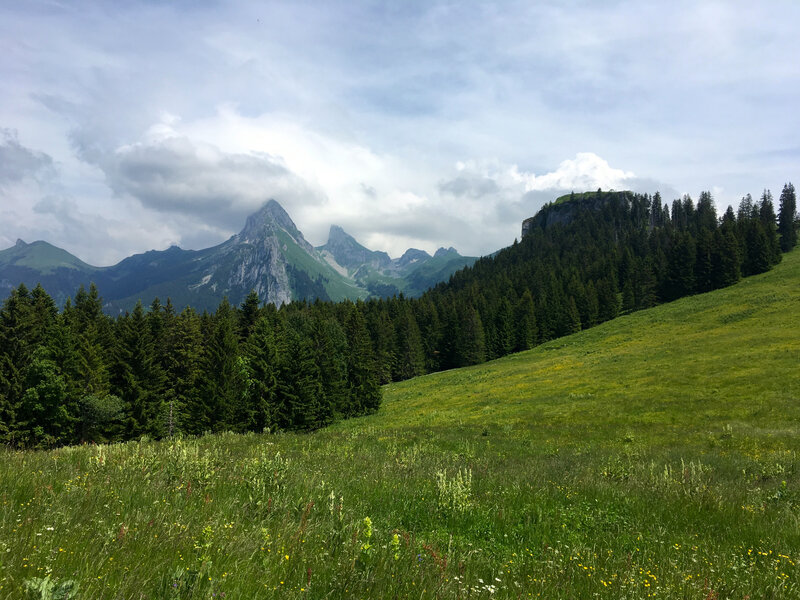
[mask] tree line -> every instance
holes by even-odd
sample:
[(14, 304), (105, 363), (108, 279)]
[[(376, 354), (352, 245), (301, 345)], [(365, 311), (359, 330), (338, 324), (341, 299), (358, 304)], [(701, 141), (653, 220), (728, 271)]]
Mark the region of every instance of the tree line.
[(177, 315), (169, 301), (163, 306), (157, 298), (146, 311), (139, 302), (131, 313), (113, 319), (104, 314), (97, 287), (81, 288), (60, 312), (41, 285), (30, 291), (22, 284), (11, 293), (0, 310), (0, 440), (17, 447), (45, 447), (86, 442), (102, 442), (218, 431), (309, 430), (325, 426), (334, 420), (374, 412), (380, 406), (381, 394), (371, 341), (361, 312), (351, 302), (279, 311), (272, 305), (261, 306), (254, 291), (239, 308), (224, 300), (213, 314), (187, 308)]
[[(253, 291), (239, 308), (223, 301), (213, 314), (187, 308), (177, 315), (170, 303), (154, 300), (146, 311), (140, 303), (130, 313), (113, 319), (104, 314), (97, 288), (82, 289), (59, 311), (43, 288), (16, 288), (0, 308), (0, 439), (17, 446), (46, 446), (218, 431), (307, 430), (323, 427), (334, 420), (374, 412), (381, 402), (380, 385), (432, 372), (480, 363), (613, 319), (620, 314), (736, 283), (740, 278), (767, 271), (798, 243), (795, 188), (787, 183), (782, 192), (777, 216), (771, 193), (766, 190), (757, 201), (747, 194), (735, 212), (731, 206), (718, 218), (711, 193), (702, 192), (696, 202), (687, 195), (666, 205), (658, 195), (598, 191), (589, 202), (572, 201), (568, 220), (545, 226), (546, 218), (513, 245), (457, 273), (416, 300), (402, 297), (338, 303), (297, 301), (279, 308), (261, 304)], [(546, 205), (540, 216), (557, 208)]]
[[(484, 257), (417, 299), (396, 298), (367, 301), (362, 307), (372, 338), (382, 384), (444, 369), (461, 367), (504, 356), (614, 318), (620, 314), (649, 307), (678, 298), (731, 285), (743, 277), (767, 271), (797, 244), (796, 199), (793, 184), (784, 186), (777, 216), (771, 192), (765, 190), (759, 201), (745, 195), (736, 212), (730, 206), (719, 219), (710, 192), (701, 193), (696, 203), (689, 195), (673, 201), (671, 207), (656, 195), (598, 191), (588, 202), (573, 201), (569, 221), (545, 226), (546, 217), (518, 242), (490, 257)], [(551, 205), (539, 212), (542, 217), (558, 207)]]

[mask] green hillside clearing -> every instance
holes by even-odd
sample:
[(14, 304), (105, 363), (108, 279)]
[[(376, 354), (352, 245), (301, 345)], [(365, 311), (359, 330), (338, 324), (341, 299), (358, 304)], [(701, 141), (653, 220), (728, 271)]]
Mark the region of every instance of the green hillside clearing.
[(0, 266), (10, 266), (25, 267), (36, 270), (43, 274), (52, 274), (56, 269), (61, 268), (71, 269), (91, 273), (99, 269), (85, 263), (68, 252), (43, 241), (36, 241), (30, 244), (20, 243), (4, 250), (0, 250)]
[(501, 360), (390, 385), (377, 415), (350, 420), (311, 435), (221, 435), (180, 441), (146, 442), (23, 453), (6, 451), (0, 462), (0, 598), (21, 598), (27, 585), (77, 591), (76, 598), (351, 598), (659, 598), (712, 599), (800, 598), (800, 462), (800, 251), (795, 250), (770, 272), (746, 279), (735, 286), (632, 314)]

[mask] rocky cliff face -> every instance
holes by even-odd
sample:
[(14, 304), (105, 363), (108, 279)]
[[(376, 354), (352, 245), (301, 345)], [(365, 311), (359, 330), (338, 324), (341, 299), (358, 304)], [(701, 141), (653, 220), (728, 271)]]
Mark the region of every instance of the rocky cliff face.
[[(220, 246), (202, 261), (203, 269), (198, 273), (199, 279), (194, 285), (194, 289), (205, 287), (228, 296), (232, 302), (240, 302), (252, 289), (257, 292), (261, 300), (279, 306), (301, 296), (295, 293), (289, 273), (293, 257), (304, 256), (310, 261), (319, 263), (322, 268), (324, 263), (278, 202), (270, 200), (258, 211), (248, 217), (242, 230)], [(320, 284), (313, 293), (314, 297), (329, 298)]]
[(273, 235), (257, 239), (250, 238), (247, 242), (239, 243), (235, 248), (231, 250), (233, 263), (228, 271), (220, 274), (224, 277), (224, 290), (255, 290), (263, 301), (279, 306), (292, 300), (292, 293), (286, 268), (286, 262), (281, 252), (281, 248), (277, 237)]
[(385, 269), (392, 263), (388, 253), (370, 250), (360, 244), (340, 227), (333, 224), (330, 229), (328, 241), (325, 245), (317, 248), (325, 257), (329, 261), (347, 270), (347, 273), (351, 275), (365, 265), (375, 269)]
[(214, 310), (225, 296), (233, 304), (240, 304), (252, 288), (262, 300), (279, 306), (295, 299), (343, 300), (397, 294), (418, 295), (476, 259), (461, 256), (453, 249), (440, 249), (433, 258), (423, 250), (410, 249), (398, 259), (391, 259), (387, 253), (368, 250), (338, 226), (332, 226), (328, 244), (317, 249), (310, 244), (278, 202), (270, 200), (258, 211), (248, 217), (242, 230), (220, 245), (199, 251), (187, 250), (174, 246), (162, 251), (153, 250), (132, 256), (111, 267), (99, 268), (83, 263), (67, 252), (43, 242), (28, 244), (20, 241), (14, 247), (0, 251), (0, 299), (21, 283), (33, 288), (39, 281), (60, 305), (81, 286), (96, 282), (110, 314), (130, 309), (140, 300), (147, 305), (157, 296), (164, 302), (169, 298), (178, 311), (188, 305), (198, 310)]
[(544, 229), (559, 224), (569, 224), (578, 212), (585, 211), (599, 212), (612, 201), (628, 201), (632, 193), (628, 191), (597, 191), (566, 195), (558, 198), (553, 202), (544, 206), (537, 214), (524, 220), (522, 224), (521, 234), (523, 238), (536, 227)]

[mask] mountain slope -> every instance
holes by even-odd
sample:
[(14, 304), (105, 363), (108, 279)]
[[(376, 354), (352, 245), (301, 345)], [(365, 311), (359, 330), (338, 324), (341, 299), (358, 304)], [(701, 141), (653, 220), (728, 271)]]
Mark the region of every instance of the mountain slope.
[(220, 245), (200, 251), (189, 251), (173, 248), (161, 252), (153, 251), (128, 258), (111, 268), (111, 290), (103, 292), (112, 307), (127, 308), (139, 298), (170, 297), (176, 306), (190, 305), (197, 309), (213, 309), (225, 295), (231, 303), (240, 304), (252, 288), (258, 293), (260, 300), (278, 305), (300, 298), (332, 300), (365, 297), (364, 293), (326, 263), (306, 240), (281, 205), (272, 199), (247, 219), (245, 226), (239, 233)]
[(262, 301), (279, 305), (295, 300), (353, 300), (404, 293), (415, 297), (476, 259), (462, 256), (453, 249), (439, 251), (433, 258), (423, 251), (410, 249), (400, 259), (392, 260), (387, 253), (368, 250), (338, 226), (332, 226), (328, 243), (316, 249), (308, 242), (278, 201), (270, 200), (257, 212), (249, 216), (243, 229), (222, 244), (201, 250), (185, 250), (175, 246), (163, 251), (154, 250), (131, 256), (112, 266), (99, 268), (87, 264), (65, 251), (42, 241), (26, 244), (20, 240), (14, 247), (0, 251), (0, 298), (22, 282), (31, 288), (40, 282), (59, 305), (75, 293), (79, 286), (97, 285), (110, 313), (129, 310), (140, 300), (148, 304), (153, 298), (170, 299), (177, 310), (189, 305), (199, 310), (215, 308), (225, 296), (233, 304), (239, 304), (253, 288)]
[[(0, 486), (9, 493), (3, 539), (9, 558), (3, 570), (8, 597), (22, 597), (39, 568), (52, 567), (51, 586), (79, 585), (85, 597), (149, 597), (217, 595), (240, 598), (307, 596), (323, 589), (326, 598), (639, 598), (751, 598), (796, 599), (799, 580), (797, 509), (800, 496), (800, 380), (796, 372), (800, 343), (800, 251), (795, 250), (771, 271), (726, 288), (638, 312), (500, 360), (389, 385), (378, 414), (346, 421), (310, 434), (230, 434), (69, 448), (46, 452), (7, 452), (0, 467)], [(110, 503), (116, 508), (116, 521), (89, 518)], [(53, 560), (46, 548), (67, 548)]]
[(89, 280), (102, 277), (102, 270), (87, 264), (68, 252), (43, 241), (38, 241), (28, 244), (18, 239), (13, 247), (0, 251), (0, 297), (4, 297), (11, 289), (22, 283), (31, 288), (40, 283), (47, 289), (58, 303), (62, 303), (68, 295), (72, 295), (80, 284)]
[(333, 225), (330, 230), (328, 242), (317, 249), (331, 266), (340, 273), (352, 279), (374, 297), (386, 297), (402, 293), (407, 296), (417, 297), (436, 284), (446, 280), (455, 272), (474, 263), (478, 258), (461, 256), (454, 248), (439, 248), (433, 256), (422, 250), (410, 248), (399, 258), (391, 259), (387, 253), (368, 250), (340, 227)]
[(616, 427), (631, 426), (642, 427), (667, 415), (676, 427), (687, 427), (700, 436), (709, 428), (720, 429), (725, 422), (746, 428), (773, 427), (776, 416), (783, 415), (787, 422), (800, 422), (800, 376), (796, 373), (800, 347), (800, 250), (796, 249), (771, 271), (747, 278), (733, 286), (622, 316), (587, 330), (543, 344), (531, 350), (477, 366), (435, 374), (387, 386), (383, 407), (371, 420), (382, 427), (445, 425), (456, 422), (521, 424), (526, 423), (573, 428), (606, 421)]

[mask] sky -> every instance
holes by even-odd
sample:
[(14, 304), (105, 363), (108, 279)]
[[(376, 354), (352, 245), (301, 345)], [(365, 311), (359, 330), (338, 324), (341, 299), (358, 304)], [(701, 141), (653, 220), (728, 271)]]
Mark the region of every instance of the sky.
[(785, 182), (800, 180), (800, 64), (797, 37), (800, 1), (536, 1), (532, 2), (297, 0), (289, 2), (30, 0), (0, 3), (0, 248), (44, 238), (94, 265), (110, 265), (131, 254), (177, 245), (195, 250), (220, 243), (241, 229), (247, 216), (271, 198), (281, 203), (312, 245), (324, 245), (330, 225), (337, 224), (369, 248), (398, 256), (409, 246), (428, 250), (454, 245), (464, 255), (484, 255), (512, 243), (520, 234), (521, 221), (561, 194), (602, 188), (662, 194), (665, 201), (710, 190), (720, 213), (747, 193), (757, 196), (768, 187), (777, 199)]

